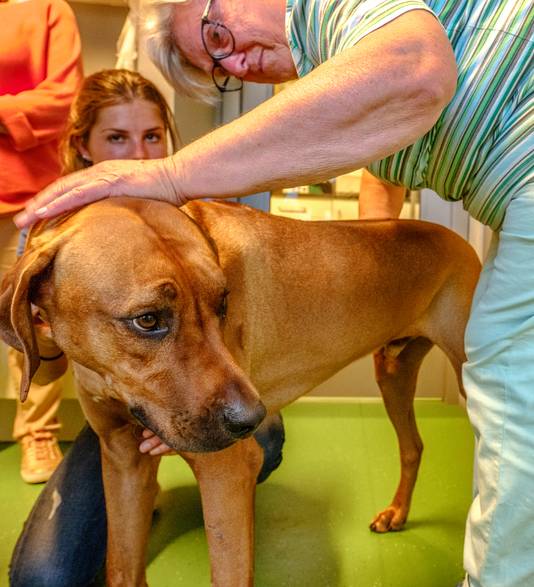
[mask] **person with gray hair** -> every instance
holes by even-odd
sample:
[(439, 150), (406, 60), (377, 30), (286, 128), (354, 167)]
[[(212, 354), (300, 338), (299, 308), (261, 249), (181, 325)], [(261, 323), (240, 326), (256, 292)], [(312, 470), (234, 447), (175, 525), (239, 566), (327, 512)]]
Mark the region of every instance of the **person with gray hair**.
[(183, 55), (174, 41), (173, 28), (173, 12), (176, 5), (180, 3), (188, 2), (188, 0), (177, 0), (173, 1), (154, 2), (146, 6), (143, 21), (143, 27), (145, 31), (145, 47), (148, 55), (158, 68), (170, 85), (184, 95), (199, 99), (207, 103), (214, 104), (218, 101), (218, 94), (210, 80), (206, 77), (205, 73), (189, 63)]
[(494, 0), (254, 0), (244, 3), (237, 0), (180, 0), (155, 4), (148, 22), (150, 52), (168, 79), (182, 92), (211, 101), (213, 91), (238, 91), (243, 82), (278, 83), (296, 79), (295, 83), (238, 119), (207, 134), (170, 157), (152, 161), (110, 161), (61, 179), (37, 195), (16, 219), (20, 227), (99, 199), (121, 195), (161, 199), (180, 205), (197, 198), (238, 196), (296, 185), (317, 183), (362, 166), (393, 186), (384, 197), (361, 195), (361, 217), (396, 217), (403, 191), (394, 187), (430, 188), (447, 200), (460, 200), (472, 216), (492, 228), (495, 235), (475, 298), (466, 336), (467, 361), (463, 373), (468, 412), (477, 437), (476, 492), (468, 518), (464, 553), (465, 587), (522, 587), (534, 584), (534, 512), (530, 498), (534, 490), (534, 445), (534, 321), (534, 211), (532, 118), (532, 48), (533, 4), (527, 0), (501, 2)]

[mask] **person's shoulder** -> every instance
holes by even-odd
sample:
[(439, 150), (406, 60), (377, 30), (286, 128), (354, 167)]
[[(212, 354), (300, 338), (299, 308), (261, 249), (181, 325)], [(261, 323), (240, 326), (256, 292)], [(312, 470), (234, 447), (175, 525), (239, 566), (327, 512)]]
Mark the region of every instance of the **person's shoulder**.
[(28, 2), (40, 7), (45, 10), (52, 10), (55, 12), (72, 14), (72, 10), (70, 6), (66, 0), (27, 0)]
[(43, 1), (48, 3), (49, 5), (65, 11), (72, 12), (71, 6), (69, 4), (66, 0), (43, 0)]
[(71, 21), (75, 22), (75, 18), (73, 10), (66, 0), (27, 0), (29, 1), (38, 3), (44, 12), (49, 15), (49, 20), (53, 22), (53, 21), (67, 22)]

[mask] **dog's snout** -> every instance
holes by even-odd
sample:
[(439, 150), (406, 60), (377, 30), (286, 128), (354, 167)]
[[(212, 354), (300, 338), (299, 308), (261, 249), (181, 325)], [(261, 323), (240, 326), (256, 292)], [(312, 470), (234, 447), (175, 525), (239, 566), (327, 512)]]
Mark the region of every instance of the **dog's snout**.
[(253, 433), (265, 417), (266, 413), (266, 408), (260, 401), (253, 407), (248, 407), (244, 404), (232, 405), (226, 407), (223, 411), (223, 420), (225, 427), (235, 439), (239, 439), (244, 438)]

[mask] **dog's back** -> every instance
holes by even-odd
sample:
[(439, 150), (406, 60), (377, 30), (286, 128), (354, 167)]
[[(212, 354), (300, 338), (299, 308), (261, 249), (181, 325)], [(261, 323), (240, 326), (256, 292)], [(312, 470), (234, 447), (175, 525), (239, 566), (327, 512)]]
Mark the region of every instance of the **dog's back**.
[(424, 336), (440, 346), (456, 362), (464, 359), (458, 352), (458, 338), (462, 337), (480, 267), (477, 256), (468, 243), (454, 232), (433, 223), (407, 220), (307, 222), (268, 215), (247, 207), (226, 203), (192, 203), (185, 207), (186, 213), (194, 219), (216, 247), (220, 264), (227, 278), (231, 304), (237, 299), (240, 310), (240, 341), (245, 340), (251, 377), (263, 394), (269, 393), (290, 401), (309, 390), (350, 362), (375, 350), (394, 339)]

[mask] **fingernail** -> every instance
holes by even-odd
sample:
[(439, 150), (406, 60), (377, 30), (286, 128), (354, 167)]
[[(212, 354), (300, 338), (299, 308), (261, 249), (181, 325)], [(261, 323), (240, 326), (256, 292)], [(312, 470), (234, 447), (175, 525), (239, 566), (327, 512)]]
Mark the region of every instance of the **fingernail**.
[(41, 207), (34, 211), (35, 215), (40, 216), (42, 216), (46, 214), (48, 210), (47, 207)]

